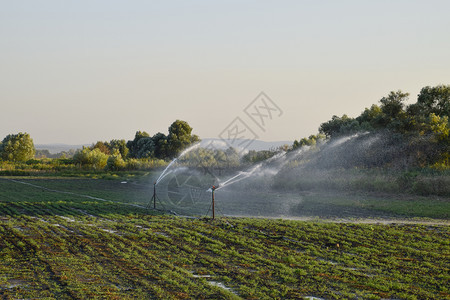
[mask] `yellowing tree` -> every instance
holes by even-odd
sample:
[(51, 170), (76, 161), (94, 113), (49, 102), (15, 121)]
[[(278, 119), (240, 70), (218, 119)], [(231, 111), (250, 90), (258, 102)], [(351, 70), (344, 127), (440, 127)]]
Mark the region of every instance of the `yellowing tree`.
[(86, 167), (92, 167), (95, 169), (102, 169), (106, 166), (107, 162), (109, 156), (102, 152), (97, 148), (92, 149), (92, 150), (86, 147), (83, 147), (83, 149), (77, 152), (74, 156), (74, 161), (81, 166)]
[(431, 130), (435, 136), (438, 141), (448, 141), (450, 131), (448, 117), (446, 116), (440, 117), (437, 115), (431, 112), (430, 117), (430, 126)]

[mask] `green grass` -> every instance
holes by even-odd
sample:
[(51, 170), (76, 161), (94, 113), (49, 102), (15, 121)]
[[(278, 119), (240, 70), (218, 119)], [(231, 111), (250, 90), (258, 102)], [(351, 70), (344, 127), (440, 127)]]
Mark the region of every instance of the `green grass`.
[[(306, 296), (313, 296), (328, 299), (449, 299), (450, 226), (427, 224), (366, 224), (236, 218), (221, 218), (216, 220), (167, 216), (129, 204), (145, 203), (149, 193), (148, 186), (125, 184), (113, 180), (57, 179), (38, 179), (25, 181), (45, 188), (0, 179), (0, 296), (5, 299), (39, 298), (52, 299), (89, 299), (96, 298), (119, 299), (297, 299)], [(374, 199), (349, 199), (345, 197), (335, 200), (334, 205), (374, 205)], [(394, 211), (405, 212), (405, 206), (390, 205)], [(102, 201), (86, 197), (93, 196), (114, 201)], [(325, 196), (321, 201), (326, 205), (330, 200)], [(380, 209), (389, 203), (379, 202)], [(50, 189), (67, 192), (55, 192)]]
[[(90, 210), (94, 207), (98, 207), (100, 211), (104, 210), (105, 213), (114, 212), (118, 209), (123, 209), (129, 207), (136, 209), (133, 205), (137, 205), (146, 206), (150, 199), (150, 193), (149, 186), (138, 184), (122, 184), (121, 181), (84, 179), (53, 179), (0, 179), (0, 205), (5, 209), (11, 211), (16, 211), (17, 215), (26, 214), (34, 214), (33, 207), (41, 207), (45, 210), (49, 206), (55, 206), (67, 211), (72, 211), (76, 209), (83, 209)], [(99, 199), (92, 199), (94, 197)]]
[[(313, 209), (316, 211), (321, 210), (322, 215), (329, 212), (331, 216), (338, 217), (343, 214), (343, 210), (347, 212), (346, 216), (361, 217), (385, 217), (425, 218), (448, 219), (450, 211), (450, 202), (448, 198), (433, 196), (426, 197), (422, 196), (406, 195), (391, 195), (347, 193), (343, 194), (335, 193), (315, 193), (304, 196), (303, 209)], [(338, 212), (333, 216), (333, 211)]]

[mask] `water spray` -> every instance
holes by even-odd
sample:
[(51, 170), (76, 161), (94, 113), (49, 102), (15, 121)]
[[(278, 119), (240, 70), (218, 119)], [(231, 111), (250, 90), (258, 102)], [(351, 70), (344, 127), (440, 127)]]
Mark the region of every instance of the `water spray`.
[(155, 185), (159, 183), (162, 179), (163, 178), (164, 178), (167, 171), (178, 159), (179, 158), (176, 158), (172, 160), (169, 164), (164, 170), (158, 178), (155, 183)]
[(164, 179), (165, 177), (174, 172), (173, 170), (169, 170), (178, 160), (186, 154), (200, 146), (200, 143), (197, 143), (186, 149), (177, 157), (172, 160), (166, 167), (154, 183), (153, 194), (153, 195), (147, 206), (148, 209), (150, 207), (152, 202), (153, 202), (153, 209), (156, 209), (156, 200), (160, 201), (159, 200), (156, 193), (156, 185), (158, 185), (160, 181)]
[(166, 167), (160, 175), (156, 181), (155, 184), (156, 185), (165, 177), (171, 173), (172, 173), (172, 171), (168, 171), (174, 163), (176, 163), (178, 160), (191, 151), (199, 147), (201, 143), (197, 143), (192, 146), (184, 150), (178, 157), (173, 159)]

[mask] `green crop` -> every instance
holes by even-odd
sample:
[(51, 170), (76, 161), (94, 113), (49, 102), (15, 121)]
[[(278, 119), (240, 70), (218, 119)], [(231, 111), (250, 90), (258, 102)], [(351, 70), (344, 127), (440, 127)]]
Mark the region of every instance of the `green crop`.
[(63, 189), (71, 193), (57, 193), (9, 181), (0, 181), (0, 297), (7, 299), (25, 298), (76, 299), (107, 298), (114, 299), (299, 299), (308, 295), (328, 299), (346, 299), (350, 298), (369, 299), (449, 299), (450, 227), (444, 224), (367, 224), (237, 218), (220, 218), (213, 221), (208, 218), (186, 218), (152, 214), (152, 210), (130, 205), (131, 199), (121, 199), (127, 194), (120, 191), (101, 189), (103, 182), (98, 182), (97, 196), (117, 200), (113, 202), (83, 197), (78, 194), (93, 194), (95, 181), (74, 180), (71, 187), (66, 181), (44, 181), (48, 189)]

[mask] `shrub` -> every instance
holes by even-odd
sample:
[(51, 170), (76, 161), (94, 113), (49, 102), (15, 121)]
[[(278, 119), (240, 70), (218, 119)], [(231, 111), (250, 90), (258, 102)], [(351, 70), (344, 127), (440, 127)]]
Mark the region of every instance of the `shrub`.
[(111, 154), (107, 160), (106, 167), (107, 170), (115, 171), (122, 170), (125, 168), (126, 164), (122, 157), (121, 153), (117, 150), (115, 150), (112, 155)]
[(0, 145), (0, 156), (3, 160), (16, 161), (22, 162), (33, 158), (35, 154), (35, 149), (33, 141), (29, 134), (21, 132), (17, 134), (11, 134), (4, 138)]
[(88, 149), (90, 148), (83, 147), (83, 149), (82, 150), (77, 152), (74, 156), (74, 160), (76, 164), (78, 164), (83, 167), (92, 167), (95, 169), (104, 169), (107, 163), (108, 155), (107, 155), (102, 152), (97, 148), (95, 148), (92, 150)]

